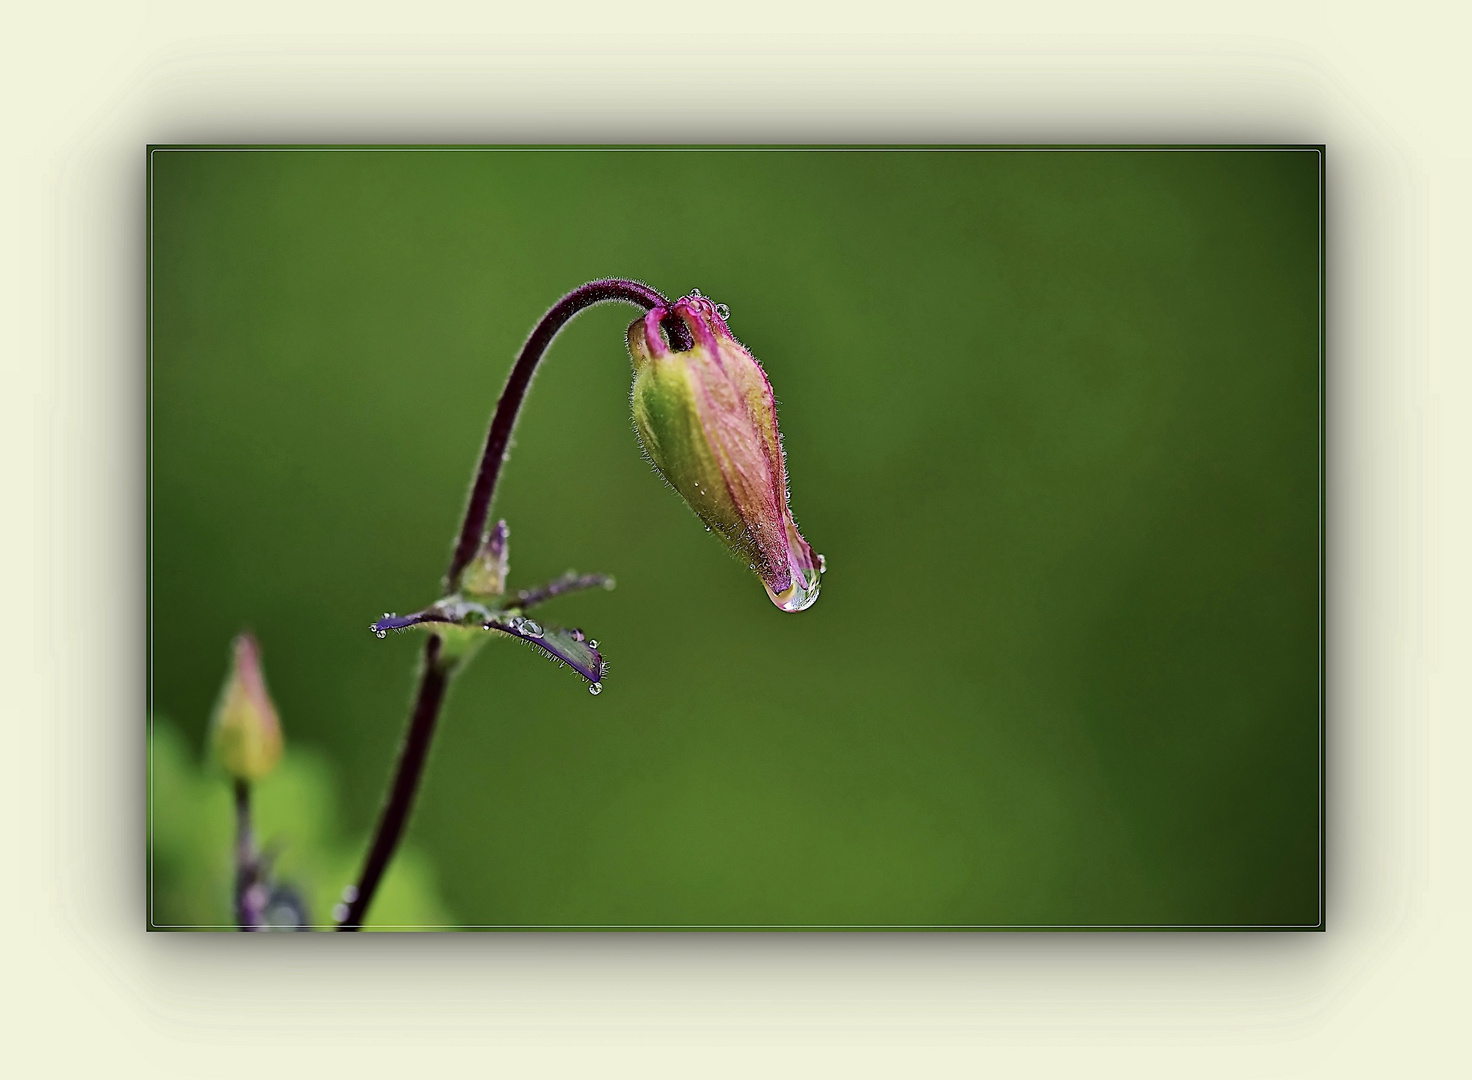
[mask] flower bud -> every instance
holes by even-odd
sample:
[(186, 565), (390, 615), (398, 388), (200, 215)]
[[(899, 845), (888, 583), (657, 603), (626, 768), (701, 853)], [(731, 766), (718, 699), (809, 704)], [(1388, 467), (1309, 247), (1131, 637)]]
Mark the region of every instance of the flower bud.
[(490, 597), (498, 597), (505, 593), (508, 568), (508, 555), (507, 544), (509, 531), (505, 520), (500, 520), (485, 536), (479, 549), (462, 573), (460, 581), (460, 590), (467, 595)]
[[(629, 327), (628, 342), (636, 374), (631, 395), (636, 430), (652, 463), (706, 525), (759, 575), (772, 601), (783, 611), (796, 612), (811, 606), (818, 597), (822, 560), (798, 532), (789, 507), (786, 470), (772, 389), (759, 363), (733, 336), (717, 306), (697, 292), (676, 301), (670, 311), (658, 306)], [(671, 316), (683, 321), (690, 331), (692, 348), (674, 351), (661, 331), (661, 321)]]
[(212, 740), (217, 757), (224, 769), (236, 780), (259, 781), (274, 768), (282, 754), (283, 740), (277, 713), (264, 684), (258, 644), (248, 632), (235, 638), (233, 644), (233, 665), (212, 718)]

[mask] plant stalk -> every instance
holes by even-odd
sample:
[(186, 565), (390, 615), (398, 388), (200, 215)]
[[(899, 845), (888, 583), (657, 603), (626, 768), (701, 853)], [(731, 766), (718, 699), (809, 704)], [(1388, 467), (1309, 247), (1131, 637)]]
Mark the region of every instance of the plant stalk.
[(237, 923), (240, 931), (260, 931), (262, 923), (261, 906), (254, 891), (260, 879), (260, 859), (255, 847), (250, 808), (250, 786), (247, 780), (236, 779), (234, 783), (236, 818), (236, 861), (235, 902)]
[[(640, 283), (621, 279), (605, 279), (587, 283), (563, 297), (540, 320), (519, 354), (497, 404), (444, 583), (446, 594), (454, 590), (461, 574), (481, 544), (510, 437), (535, 371), (557, 334), (573, 316), (591, 306), (608, 301), (624, 301), (648, 310), (671, 305), (660, 293)], [(349, 890), (347, 910), (335, 929), (342, 931), (359, 931), (383, 875), (403, 835), (415, 799), (452, 670), (440, 661), (441, 638), (434, 634), (426, 644), (415, 702), (388, 796), (383, 807), (355, 890)], [(662, 323), (677, 350), (691, 347), (684, 324), (671, 318)]]

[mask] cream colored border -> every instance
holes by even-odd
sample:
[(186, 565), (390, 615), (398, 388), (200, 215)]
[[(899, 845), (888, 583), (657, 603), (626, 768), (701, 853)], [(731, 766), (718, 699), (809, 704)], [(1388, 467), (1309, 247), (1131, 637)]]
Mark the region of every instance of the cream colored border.
[[(474, 1075), (801, 1076), (1101, 1075), (1210, 1077), (1443, 1075), (1465, 1066), (1469, 814), (1468, 575), (1467, 295), (1472, 155), (1465, 146), (1464, 8), (1433, 5), (1043, 3), (992, 10), (964, 4), (683, 4), (420, 4), (263, 2), (232, 9), (196, 4), (34, 6), (7, 14), (4, 276), (0, 448), (5, 492), (4, 773), (0, 804), (9, 839), (2, 897), (12, 940), (4, 967), (5, 1062), (21, 1076)], [(1325, 935), (486, 936), (277, 939), (143, 934), (141, 922), (142, 481), (143, 145), (204, 141), (605, 141), (1326, 142), (1329, 162), (1329, 928)]]

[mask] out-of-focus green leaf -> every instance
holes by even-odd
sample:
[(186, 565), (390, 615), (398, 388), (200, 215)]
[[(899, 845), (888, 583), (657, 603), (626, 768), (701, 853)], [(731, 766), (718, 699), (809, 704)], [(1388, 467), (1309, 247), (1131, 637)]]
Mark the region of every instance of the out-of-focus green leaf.
[[(165, 718), (154, 717), (150, 735), (151, 928), (163, 930), (234, 930), (231, 900), (234, 826), (229, 784), (224, 776), (201, 767), (197, 755)], [(336, 788), (327, 761), (311, 751), (289, 745), (278, 769), (252, 789), (253, 822), (260, 844), (271, 859), (274, 878), (297, 889), (316, 928), (330, 928), (332, 908), (357, 871), (364, 843), (351, 843), (339, 831)], [(433, 867), (424, 855), (406, 844), (393, 861), (368, 916), (365, 929), (423, 929), (455, 924), (437, 891)]]

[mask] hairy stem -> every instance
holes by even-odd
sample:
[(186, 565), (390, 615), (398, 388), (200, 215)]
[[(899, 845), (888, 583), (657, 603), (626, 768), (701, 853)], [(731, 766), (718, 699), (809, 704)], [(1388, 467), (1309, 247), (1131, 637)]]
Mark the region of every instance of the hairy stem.
[[(627, 302), (648, 310), (671, 305), (660, 293), (636, 281), (605, 279), (583, 285), (562, 298), (542, 318), (522, 348), (497, 403), (444, 584), (446, 593), (452, 591), (480, 544), (514, 425), (536, 369), (556, 335), (571, 318), (590, 306), (609, 301)], [(381, 812), (359, 880), (337, 929), (341, 931), (359, 930), (382, 877), (403, 834), (417, 792), (451, 672), (439, 659), (441, 639), (433, 635), (426, 645), (415, 703), (388, 797)], [(676, 350), (689, 348), (688, 330), (676, 319), (662, 322)]]
[[(617, 279), (605, 279), (586, 284), (563, 297), (541, 320), (524, 345), (497, 404), (465, 515), (444, 584), (446, 592), (453, 591), (461, 572), (479, 547), (510, 437), (533, 375), (546, 350), (562, 327), (576, 314), (590, 306), (607, 301), (625, 301), (650, 310), (656, 307), (668, 307), (669, 303), (661, 294), (637, 282)], [(669, 330), (688, 333), (684, 325), (676, 320), (669, 320)]]

